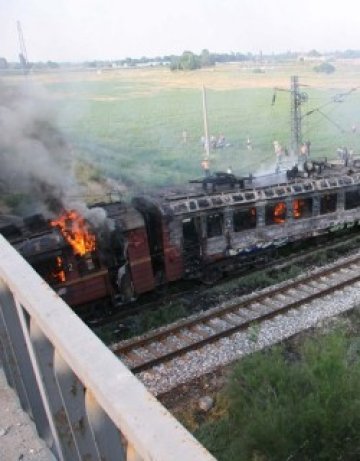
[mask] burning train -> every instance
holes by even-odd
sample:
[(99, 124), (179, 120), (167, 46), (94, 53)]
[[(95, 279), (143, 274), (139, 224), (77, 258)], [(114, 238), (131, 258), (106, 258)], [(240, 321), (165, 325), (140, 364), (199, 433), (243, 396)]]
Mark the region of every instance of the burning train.
[(108, 225), (104, 229), (95, 231), (87, 221), (74, 211), (69, 211), (49, 222), (39, 214), (13, 222), (0, 224), (0, 231), (66, 302), (74, 308), (98, 304), (104, 307), (104, 301), (115, 301), (121, 304), (167, 283), (185, 279), (198, 279), (209, 283), (251, 262), (261, 261), (281, 246), (358, 225), (360, 221), (360, 166), (354, 161), (307, 162), (306, 171), (274, 175), (270, 177), (242, 179), (236, 186), (222, 182), (209, 191), (197, 185), (191, 185), (180, 193), (135, 197), (130, 203), (118, 202), (96, 204), (106, 213)]

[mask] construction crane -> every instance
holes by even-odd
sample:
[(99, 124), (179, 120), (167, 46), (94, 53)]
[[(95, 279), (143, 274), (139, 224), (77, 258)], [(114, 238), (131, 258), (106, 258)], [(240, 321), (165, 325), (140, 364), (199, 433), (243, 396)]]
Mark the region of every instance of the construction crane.
[(24, 38), (20, 21), (17, 21), (17, 27), (19, 43), (20, 50), (19, 57), (20, 63), (23, 69), (24, 73), (26, 73), (29, 67), (29, 63)]

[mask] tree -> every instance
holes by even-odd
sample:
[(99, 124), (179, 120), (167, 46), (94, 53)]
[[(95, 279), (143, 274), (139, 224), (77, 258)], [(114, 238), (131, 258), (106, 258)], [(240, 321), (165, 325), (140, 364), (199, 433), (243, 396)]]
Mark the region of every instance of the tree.
[(193, 52), (189, 51), (184, 51), (180, 59), (179, 66), (180, 69), (185, 70), (192, 70), (197, 69), (201, 67), (199, 57), (194, 54)]
[(332, 73), (336, 70), (334, 66), (331, 64), (327, 62), (326, 62), (316, 66), (315, 66), (313, 70), (316, 72), (320, 73), (324, 73), (328, 74)]
[(6, 59), (4, 57), (0, 57), (0, 69), (7, 69), (8, 67), (8, 63)]
[(203, 49), (200, 55), (200, 59), (201, 67), (206, 67), (214, 65), (214, 61), (213, 57), (207, 49)]

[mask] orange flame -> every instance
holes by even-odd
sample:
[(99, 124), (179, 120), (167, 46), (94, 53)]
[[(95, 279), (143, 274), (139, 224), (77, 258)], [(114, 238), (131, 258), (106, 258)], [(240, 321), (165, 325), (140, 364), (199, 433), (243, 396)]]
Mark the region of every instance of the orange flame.
[(85, 254), (94, 251), (96, 247), (96, 240), (95, 235), (90, 232), (85, 221), (75, 210), (66, 211), (66, 212), (56, 220), (51, 221), (51, 225), (54, 227), (58, 227), (61, 231), (63, 236), (73, 249), (75, 255), (83, 256)]
[(61, 257), (57, 255), (56, 260), (56, 266), (55, 270), (52, 274), (52, 275), (57, 282), (64, 282), (66, 281), (65, 272), (63, 269), (63, 261)]
[(294, 218), (297, 218), (301, 217), (303, 205), (304, 205), (304, 201), (299, 199), (293, 201), (293, 214)]
[(275, 223), (284, 223), (285, 221), (286, 209), (286, 205), (284, 202), (280, 202), (275, 205), (273, 215), (273, 219)]

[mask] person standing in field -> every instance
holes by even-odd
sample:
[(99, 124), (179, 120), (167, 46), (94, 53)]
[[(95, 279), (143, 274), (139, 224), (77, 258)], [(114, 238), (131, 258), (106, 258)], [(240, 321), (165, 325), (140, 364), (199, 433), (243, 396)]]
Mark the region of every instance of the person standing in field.
[(208, 177), (210, 175), (209, 164), (209, 160), (208, 158), (204, 158), (202, 162), (201, 161), (201, 166), (204, 172), (205, 177)]

